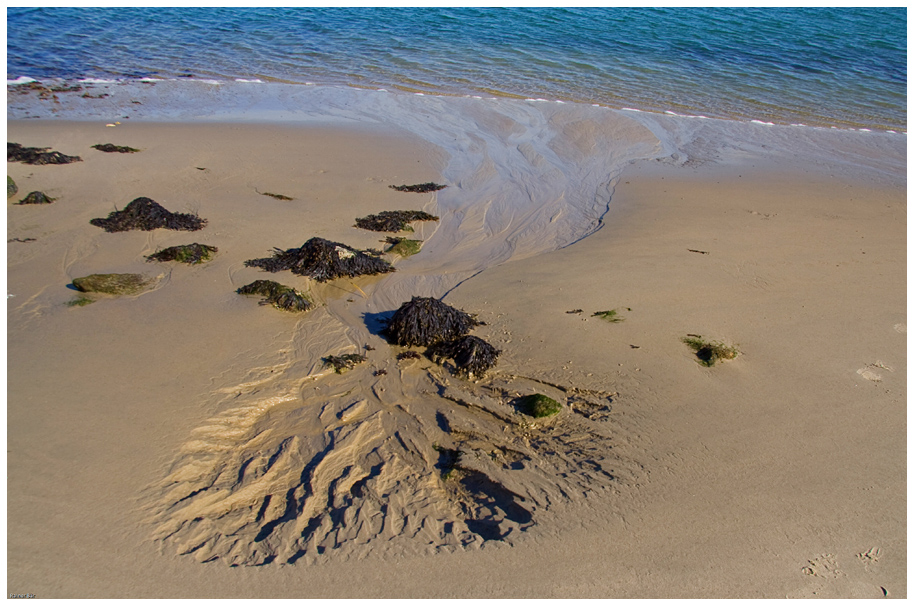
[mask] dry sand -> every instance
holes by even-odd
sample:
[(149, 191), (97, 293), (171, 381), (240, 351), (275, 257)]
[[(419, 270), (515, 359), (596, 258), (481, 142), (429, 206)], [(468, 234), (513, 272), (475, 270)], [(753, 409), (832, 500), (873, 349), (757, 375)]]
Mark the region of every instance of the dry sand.
[[(504, 351), (495, 372), (482, 384), (464, 382), (428, 362), (398, 363), (378, 332), (371, 300), (386, 278), (316, 284), (288, 273), (268, 275), (242, 262), (319, 236), (362, 248), (379, 246), (381, 235), (352, 228), (353, 218), (382, 210), (414, 208), (436, 213), (436, 195), (399, 194), (386, 186), (440, 180), (448, 156), (440, 149), (395, 131), (283, 126), (11, 122), (7, 140), (82, 155), (84, 162), (63, 166), (8, 165), (22, 195), (38, 189), (60, 199), (48, 206), (8, 206), (8, 239), (37, 239), (8, 245), (8, 592), (57, 597), (906, 597), (905, 478), (905, 191), (878, 180), (849, 180), (814, 167), (769, 165), (747, 158), (690, 168), (645, 161), (624, 170), (602, 230), (569, 247), (487, 269), (449, 292), (445, 300), (488, 323), (474, 331)], [(173, 211), (198, 213), (209, 221), (203, 231), (105, 233), (87, 222), (144, 195)], [(152, 292), (69, 308), (71, 279), (95, 272), (141, 272), (161, 278)], [(261, 277), (307, 290), (325, 306), (299, 317), (263, 306), (233, 290)], [(192, 241), (220, 247), (215, 260), (194, 267), (144, 262), (156, 249)], [(534, 423), (510, 407), (511, 396), (537, 390), (569, 404), (555, 420)], [(741, 356), (706, 369), (680, 340), (689, 333), (737, 344)], [(368, 363), (340, 377), (320, 368), (320, 355), (359, 351), (372, 344)], [(103, 154), (88, 146), (109, 141), (142, 149), (137, 155)], [(444, 479), (442, 448), (462, 452), (456, 472)], [(610, 324), (590, 314), (615, 308), (624, 321)], [(417, 224), (418, 238), (436, 238), (437, 225)], [(284, 202), (257, 193), (269, 191), (295, 198)]]

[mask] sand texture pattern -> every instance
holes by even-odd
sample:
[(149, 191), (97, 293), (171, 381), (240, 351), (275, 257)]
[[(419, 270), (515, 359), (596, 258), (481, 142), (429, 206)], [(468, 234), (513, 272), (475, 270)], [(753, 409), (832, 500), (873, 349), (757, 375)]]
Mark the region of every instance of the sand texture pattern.
[[(109, 122), (10, 121), (10, 141), (82, 156), (72, 164), (7, 165), (21, 191), (41, 190), (59, 200), (51, 205), (8, 205), (8, 592), (51, 597), (492, 598), (906, 597), (906, 340), (904, 147), (887, 135), (816, 132), (637, 115), (565, 104), (403, 97), (316, 88), (280, 101), (314, 123), (119, 123), (116, 142), (143, 150), (140, 154), (96, 154), (90, 146), (112, 138)], [(342, 261), (385, 243), (385, 234), (356, 228), (355, 219), (404, 207), (440, 218), (412, 224), (423, 247), (411, 257), (388, 256), (395, 272), (321, 277), (249, 266), (275, 247), (297, 247), (317, 237)], [(150, 273), (149, 255), (189, 242), (187, 232), (164, 229), (105, 232), (89, 222), (142, 197), (173, 213), (206, 220), (194, 233), (194, 242), (219, 251), (203, 264), (158, 263), (150, 290), (73, 305), (77, 277)], [(470, 379), (460, 376), (458, 350), (437, 353), (413, 339), (394, 345), (384, 331), (402, 303), (431, 297), (470, 315), (458, 333), (496, 362)], [(684, 338), (733, 345), (739, 353), (705, 367)], [(250, 289), (300, 313), (259, 305), (237, 291), (269, 277), (282, 284)], [(389, 185), (447, 183), (442, 190), (404, 194)], [(558, 414), (544, 398), (543, 418), (530, 415), (534, 393), (559, 403)], [(333, 357), (359, 363), (332, 369)], [(201, 100), (225, 94), (211, 86)]]

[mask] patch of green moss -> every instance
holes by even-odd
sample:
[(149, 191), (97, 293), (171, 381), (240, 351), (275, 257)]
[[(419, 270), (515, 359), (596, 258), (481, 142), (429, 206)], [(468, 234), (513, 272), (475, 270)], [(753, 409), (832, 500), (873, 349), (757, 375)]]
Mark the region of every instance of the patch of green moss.
[(700, 364), (707, 367), (713, 367), (718, 360), (732, 360), (738, 356), (739, 350), (734, 346), (728, 345), (722, 342), (711, 342), (703, 340), (700, 336), (689, 335), (680, 340), (694, 350)]
[(525, 396), (517, 400), (517, 405), (521, 411), (533, 417), (538, 418), (547, 417), (559, 413), (562, 407), (560, 403), (542, 394), (537, 393)]
[(95, 300), (84, 296), (78, 296), (65, 304), (70, 307), (82, 307), (94, 303)]
[(73, 279), (72, 283), (75, 288), (82, 292), (95, 292), (116, 295), (131, 295), (139, 293), (147, 289), (152, 281), (139, 274), (95, 274)]
[(402, 257), (409, 257), (419, 252), (423, 242), (419, 240), (413, 240), (397, 237), (390, 237), (385, 240), (392, 246), (387, 249), (386, 253), (398, 255)]
[(7, 181), (7, 187), (8, 199), (15, 195), (18, 191), (18, 187), (12, 178), (8, 174)]
[(597, 317), (608, 322), (613, 323), (618, 323), (623, 321), (624, 317), (619, 316), (617, 310), (613, 309), (614, 310), (610, 310), (595, 312), (591, 317)]

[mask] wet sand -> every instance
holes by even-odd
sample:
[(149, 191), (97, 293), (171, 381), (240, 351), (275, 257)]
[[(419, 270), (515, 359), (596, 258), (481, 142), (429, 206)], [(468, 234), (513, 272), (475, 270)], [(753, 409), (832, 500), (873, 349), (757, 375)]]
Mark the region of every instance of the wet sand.
[[(354, 218), (383, 210), (412, 207), (438, 213), (437, 196), (397, 193), (386, 186), (443, 180), (448, 153), (397, 130), (273, 126), (18, 122), (8, 124), (8, 140), (81, 155), (85, 162), (62, 166), (7, 165), (21, 195), (37, 188), (60, 199), (48, 206), (8, 206), (8, 237), (37, 240), (8, 243), (8, 591), (47, 597), (860, 597), (905, 597), (905, 191), (881, 178), (851, 180), (818, 166), (767, 164), (752, 157), (692, 167), (643, 160), (622, 170), (603, 229), (570, 246), (491, 267), (458, 284), (444, 299), (487, 322), (474, 332), (504, 351), (494, 374), (511, 390), (565, 386), (597, 393), (598, 409), (583, 401), (542, 427), (502, 430), (485, 415), (517, 416), (427, 362), (411, 366), (393, 362), (394, 350), (365, 325), (366, 315), (392, 309), (383, 277), (318, 285), (286, 273), (270, 276), (242, 262), (319, 236), (361, 248), (378, 246), (382, 235), (352, 228)], [(500, 519), (505, 541), (482, 541), (460, 532), (462, 501), (436, 473), (433, 444), (447, 436), (436, 416), (450, 405), (430, 396), (447, 384), (457, 398), (491, 407), (486, 415), (458, 406), (449, 426), (474, 427), (478, 444), (460, 443), (467, 452), (530, 448), (526, 476), (481, 469), (503, 491), (512, 487), (534, 520), (493, 505), (487, 519)], [(315, 514), (314, 545), (294, 544), (301, 529), (283, 519), (259, 554), (243, 545), (258, 535), (248, 529), (227, 543), (226, 518), (241, 526), (250, 509), (270, 511), (260, 476), (242, 479), (257, 450), (276, 454), (273, 477), (283, 490), (296, 491), (308, 456), (333, 435), (331, 447), (307, 486), (334, 516)], [(139, 196), (151, 197), (173, 212), (197, 212), (209, 223), (203, 231), (105, 233), (88, 223)], [(142, 272), (163, 277), (153, 292), (70, 308), (72, 278), (96, 272)], [(233, 290), (260, 277), (308, 289), (325, 307), (298, 317), (265, 307)], [(191, 241), (220, 247), (215, 260), (193, 267), (145, 262), (157, 248)], [(705, 369), (680, 339), (690, 333), (736, 344), (741, 356)], [(319, 355), (355, 351), (365, 342), (376, 347), (363, 371), (335, 377), (320, 367)], [(173, 478), (189, 465), (217, 478), (170, 502)], [(132, 155), (105, 154), (88, 148), (107, 141), (144, 150)], [(372, 528), (382, 506), (403, 515), (403, 523)], [(359, 482), (386, 499), (347, 503)], [(183, 525), (185, 537), (153, 540), (162, 525)], [(372, 457), (407, 462), (375, 475)], [(435, 242), (438, 225), (417, 224), (417, 237)], [(591, 313), (615, 308), (624, 321), (608, 324)], [(422, 274), (424, 252), (398, 272)], [(218, 498), (219, 476), (238, 475), (222, 488), (235, 502)], [(338, 523), (349, 512), (364, 513), (364, 525)], [(397, 432), (418, 446), (401, 448), (387, 440)], [(296, 557), (293, 565), (269, 562), (271, 554)], [(262, 567), (226, 567), (230, 555), (243, 565), (267, 561)], [(284, 202), (257, 193), (267, 191), (295, 198)], [(312, 437), (288, 449), (292, 436)]]

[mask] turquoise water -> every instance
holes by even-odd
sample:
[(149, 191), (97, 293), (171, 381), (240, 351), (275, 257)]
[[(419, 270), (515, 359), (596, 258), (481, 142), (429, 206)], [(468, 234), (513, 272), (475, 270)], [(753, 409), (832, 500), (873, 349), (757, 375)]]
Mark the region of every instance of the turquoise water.
[(343, 85), (438, 94), (534, 98), (601, 104), (609, 107), (780, 123), (906, 130), (906, 8), (703, 9), (623, 9), (619, 8), (535, 9), (423, 8), (419, 9), (205, 8), (8, 8), (8, 79), (101, 79), (176, 78)]

